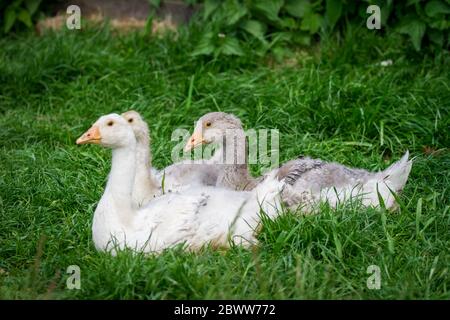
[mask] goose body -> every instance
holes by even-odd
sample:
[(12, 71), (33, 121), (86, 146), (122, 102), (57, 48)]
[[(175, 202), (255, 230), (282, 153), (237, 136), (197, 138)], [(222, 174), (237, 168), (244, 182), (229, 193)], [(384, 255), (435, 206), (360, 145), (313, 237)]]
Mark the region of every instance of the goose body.
[[(391, 192), (400, 192), (406, 183), (413, 163), (407, 159), (410, 153), (406, 152), (402, 159), (383, 171), (375, 173), (366, 170), (347, 167), (337, 163), (303, 157), (289, 161), (278, 168), (273, 169), (269, 174), (276, 174), (279, 180), (285, 180), (286, 184), (281, 195), (283, 201), (289, 208), (296, 209), (301, 207), (303, 211), (310, 212), (317, 203), (324, 201), (335, 207), (340, 203), (356, 198), (361, 200), (363, 206), (380, 206), (380, 195), (387, 209), (395, 207), (395, 200)], [(231, 138), (238, 142), (233, 145), (236, 149), (235, 154), (241, 152), (246, 153), (245, 134), (240, 120), (233, 115), (220, 112), (212, 112), (203, 116), (198, 120), (193, 134), (186, 145), (186, 150), (194, 148), (201, 144), (205, 144), (221, 142), (226, 145), (226, 139)], [(217, 185), (225, 188), (251, 190), (264, 181), (265, 177), (253, 178), (249, 173), (245, 155), (245, 163), (228, 164), (222, 165), (222, 169), (217, 179)]]
[(155, 177), (161, 186), (163, 179), (164, 179), (165, 190), (177, 190), (187, 185), (206, 186), (215, 186), (220, 172), (220, 166), (207, 162), (207, 160), (203, 161), (192, 161), (188, 160), (186, 161), (182, 161), (172, 164), (156, 173)]
[[(256, 242), (254, 234), (259, 221), (256, 206), (251, 215), (246, 203), (252, 196), (246, 192), (236, 192), (209, 187), (203, 187), (166, 194), (155, 198), (144, 207), (136, 211), (129, 211), (129, 217), (120, 217), (125, 211), (118, 203), (114, 194), (106, 190), (96, 209), (92, 229), (95, 246), (99, 250), (123, 249), (125, 247), (144, 252), (158, 252), (175, 245), (184, 243), (189, 248), (196, 249), (208, 243), (218, 246), (228, 246), (228, 236), (238, 244), (249, 245)], [(233, 221), (238, 218), (236, 225), (232, 227)], [(240, 210), (244, 211), (244, 215), (238, 216)]]
[(404, 156), (398, 161), (385, 170), (378, 172), (370, 172), (362, 169), (350, 168), (334, 162), (326, 162), (319, 159), (301, 158), (286, 163), (285, 185), (282, 196), (283, 201), (291, 208), (301, 207), (306, 211), (312, 210), (313, 206), (320, 202), (327, 202), (330, 206), (335, 207), (339, 204), (350, 200), (359, 200), (365, 206), (380, 207), (380, 196), (383, 201), (386, 208), (394, 208), (395, 204), (395, 199), (392, 192), (400, 192), (405, 185), (411, 169), (412, 163), (408, 160), (409, 154), (407, 151)]
[(260, 208), (270, 217), (276, 216), (279, 210), (279, 192), (282, 185), (274, 175), (250, 192), (241, 192), (205, 186), (186, 187), (175, 192), (156, 196), (138, 209), (132, 195), (135, 186), (136, 162), (137, 151), (135, 134), (124, 118), (116, 114), (111, 114), (100, 118), (89, 130), (77, 140), (77, 144), (93, 143), (112, 148), (112, 163), (111, 170), (105, 190), (95, 210), (92, 228), (94, 244), (98, 250), (109, 251), (114, 254), (117, 249), (130, 248), (134, 250), (146, 252), (160, 252), (165, 249), (182, 243), (191, 249), (196, 249), (208, 243), (218, 246), (229, 246), (229, 238), (238, 244), (249, 245), (256, 242), (255, 231), (260, 221), (259, 216)]

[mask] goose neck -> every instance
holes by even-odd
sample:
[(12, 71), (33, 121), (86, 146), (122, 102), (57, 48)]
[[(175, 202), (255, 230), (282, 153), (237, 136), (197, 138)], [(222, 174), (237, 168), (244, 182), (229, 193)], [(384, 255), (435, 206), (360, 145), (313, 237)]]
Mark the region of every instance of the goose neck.
[(151, 173), (151, 162), (152, 160), (150, 146), (150, 140), (148, 139), (138, 140), (136, 146), (136, 167), (135, 186), (135, 190), (141, 188), (149, 189), (150, 193), (155, 194), (158, 192), (158, 183)]
[(131, 209), (131, 194), (134, 181), (135, 171), (135, 144), (131, 145), (131, 146), (115, 148), (112, 152), (112, 165), (106, 189), (112, 194), (114, 199), (117, 199), (125, 205), (129, 204)]

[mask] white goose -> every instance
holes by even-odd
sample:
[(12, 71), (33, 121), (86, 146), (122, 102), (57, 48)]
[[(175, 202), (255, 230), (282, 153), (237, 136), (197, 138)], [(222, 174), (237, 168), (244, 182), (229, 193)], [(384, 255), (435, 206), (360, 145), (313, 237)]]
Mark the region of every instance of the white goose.
[[(407, 159), (410, 153), (406, 152), (402, 158), (385, 170), (375, 173), (360, 169), (349, 168), (337, 163), (329, 163), (321, 160), (304, 157), (289, 161), (279, 168), (273, 170), (280, 180), (284, 179), (286, 183), (282, 193), (283, 202), (291, 208), (302, 207), (303, 211), (309, 212), (313, 209), (314, 205), (322, 201), (326, 201), (333, 207), (340, 203), (350, 199), (361, 198), (363, 206), (380, 206), (378, 192), (389, 210), (395, 206), (395, 199), (391, 191), (398, 193), (402, 190), (408, 178), (413, 163)], [(227, 146), (226, 139), (234, 138), (234, 159), (239, 159), (236, 155), (240, 152), (246, 155), (246, 149), (245, 134), (240, 120), (233, 115), (220, 112), (212, 112), (201, 117), (197, 122), (194, 132), (186, 144), (185, 150), (187, 151), (203, 144), (217, 143), (223, 146)], [(248, 173), (247, 159), (244, 155), (244, 162), (240, 164), (223, 165), (223, 169), (218, 177), (217, 185), (236, 190), (250, 190), (263, 181), (264, 177), (254, 178)], [(224, 153), (223, 147), (216, 152)]]
[(115, 254), (117, 249), (130, 248), (137, 251), (150, 252), (158, 252), (175, 245), (183, 243), (190, 249), (197, 249), (208, 243), (217, 246), (227, 247), (231, 240), (235, 243), (248, 246), (256, 242), (255, 235), (260, 219), (259, 213), (261, 208), (270, 217), (276, 216), (279, 211), (278, 194), (282, 185), (275, 176), (268, 177), (265, 184), (261, 184), (251, 192), (240, 192), (211, 187), (191, 187), (183, 191), (162, 195), (151, 200), (146, 206), (139, 209), (133, 206), (132, 193), (136, 169), (136, 139), (131, 127), (124, 118), (117, 114), (111, 114), (101, 117), (77, 140), (77, 144), (98, 144), (112, 149), (112, 165), (105, 190), (95, 210), (92, 228), (94, 243), (97, 249)]
[(139, 113), (133, 110), (129, 110), (121, 115), (131, 125), (136, 138), (136, 176), (133, 191), (133, 198), (138, 207), (144, 205), (156, 195), (162, 193), (161, 186), (164, 175), (164, 192), (171, 192), (189, 186), (200, 186), (205, 185), (214, 186), (222, 168), (213, 164), (215, 159), (194, 161), (184, 161), (173, 164), (159, 171), (151, 166), (151, 154), (149, 130), (148, 126)]

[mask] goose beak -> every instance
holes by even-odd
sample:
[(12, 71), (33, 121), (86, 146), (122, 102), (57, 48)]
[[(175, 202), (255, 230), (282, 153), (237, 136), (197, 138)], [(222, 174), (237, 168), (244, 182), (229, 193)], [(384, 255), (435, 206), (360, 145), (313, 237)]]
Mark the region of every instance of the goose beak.
[(203, 137), (201, 132), (194, 132), (189, 139), (186, 144), (184, 150), (185, 152), (189, 151), (206, 142)]
[(86, 144), (99, 144), (101, 140), (101, 136), (100, 132), (99, 127), (95, 126), (93, 126), (75, 141), (77, 145)]

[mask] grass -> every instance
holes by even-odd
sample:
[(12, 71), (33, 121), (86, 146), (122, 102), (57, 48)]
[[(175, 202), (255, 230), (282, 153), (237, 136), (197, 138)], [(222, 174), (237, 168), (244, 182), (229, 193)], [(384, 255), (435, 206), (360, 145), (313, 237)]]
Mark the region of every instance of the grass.
[[(450, 123), (449, 56), (445, 53), (435, 57), (425, 53), (418, 54), (394, 36), (381, 37), (367, 30), (349, 33), (344, 37), (327, 40), (319, 47), (297, 53), (295, 66), (269, 63), (266, 59), (250, 56), (209, 61), (189, 58), (196, 28), (181, 29), (176, 40), (171, 37), (153, 38), (139, 34), (115, 35), (107, 28), (84, 29), (80, 32), (63, 31), (42, 36), (22, 35), (0, 39), (0, 299), (113, 299), (201, 299), (205, 298), (344, 299), (450, 299), (450, 180), (449, 127)], [(174, 128), (192, 129), (193, 122), (204, 113), (217, 110), (236, 113), (248, 128), (278, 128), (280, 132), (280, 162), (303, 154), (374, 170), (384, 169), (409, 149), (415, 159), (410, 178), (402, 195), (400, 209), (394, 212), (345, 206), (334, 211), (324, 206), (317, 215), (303, 217), (292, 212), (265, 224), (260, 236), (260, 245), (251, 251), (236, 247), (226, 251), (216, 251), (207, 247), (198, 253), (187, 253), (175, 247), (158, 256), (133, 255), (126, 251), (114, 257), (96, 251), (91, 238), (91, 220), (97, 202), (101, 196), (110, 164), (110, 151), (95, 147), (77, 147), (74, 142), (101, 114), (136, 109), (144, 115), (151, 127), (154, 166), (160, 168), (170, 164), (170, 152), (175, 143), (168, 143)], [(81, 290), (66, 290), (66, 269), (70, 264), (81, 267)], [(381, 271), (381, 290), (369, 290), (366, 285), (369, 265), (378, 265)], [(393, 59), (393, 66), (379, 67), (377, 62)]]

